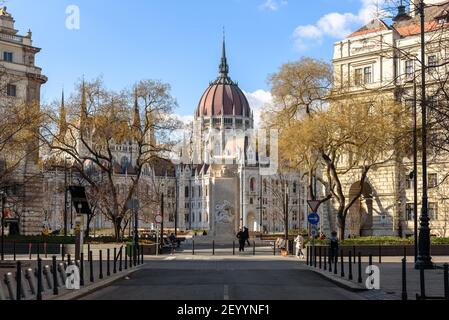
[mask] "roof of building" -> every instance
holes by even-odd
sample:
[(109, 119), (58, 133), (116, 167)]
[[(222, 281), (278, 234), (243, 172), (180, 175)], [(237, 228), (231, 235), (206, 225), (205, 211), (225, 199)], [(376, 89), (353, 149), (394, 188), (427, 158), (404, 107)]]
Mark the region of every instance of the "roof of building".
[(350, 38), (354, 37), (371, 33), (375, 33), (381, 31), (385, 31), (390, 29), (386, 23), (380, 19), (376, 18), (371, 21), (367, 24), (359, 29), (348, 36), (348, 38)]
[(225, 42), (223, 39), (223, 45), (221, 63), (219, 69), (219, 76), (206, 90), (200, 100), (196, 113), (196, 117), (200, 117), (205, 116), (209, 117), (216, 116), (237, 116), (250, 117), (252, 116), (250, 107), (247, 98), (239, 87), (237, 83), (233, 82), (229, 76), (229, 66), (227, 62)]

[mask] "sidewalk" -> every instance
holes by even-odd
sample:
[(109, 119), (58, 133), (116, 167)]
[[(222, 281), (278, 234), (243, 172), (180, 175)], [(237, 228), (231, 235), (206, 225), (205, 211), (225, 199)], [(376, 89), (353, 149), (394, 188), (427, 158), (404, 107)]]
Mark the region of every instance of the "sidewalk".
[[(402, 257), (383, 257), (380, 264), (378, 257), (373, 257), (373, 265), (379, 267), (380, 273), (380, 290), (369, 290), (362, 294), (369, 299), (392, 300), (402, 300)], [(337, 275), (334, 274), (334, 265), (332, 265), (332, 273), (329, 272), (329, 264), (324, 271), (324, 259), (322, 265), (322, 269), (319, 269), (319, 259), (317, 259), (317, 268), (311, 267), (307, 267), (331, 280), (351, 290), (360, 290), (366, 288), (366, 283), (368, 276), (365, 272), (369, 264), (369, 257), (362, 257), (362, 283), (358, 284), (358, 263), (352, 265), (353, 280), (349, 282), (349, 263), (347, 258), (344, 259), (344, 277), (341, 277), (341, 263), (340, 258), (337, 265)], [(444, 297), (444, 272), (441, 268), (434, 270), (425, 270), (425, 290), (426, 296), (435, 297)], [(414, 257), (407, 257), (407, 271), (406, 275), (407, 281), (407, 295), (409, 300), (416, 300), (416, 295), (421, 293), (420, 282), (420, 271), (414, 269)], [(440, 257), (433, 257), (433, 262), (441, 266), (445, 263), (449, 263), (449, 257)]]

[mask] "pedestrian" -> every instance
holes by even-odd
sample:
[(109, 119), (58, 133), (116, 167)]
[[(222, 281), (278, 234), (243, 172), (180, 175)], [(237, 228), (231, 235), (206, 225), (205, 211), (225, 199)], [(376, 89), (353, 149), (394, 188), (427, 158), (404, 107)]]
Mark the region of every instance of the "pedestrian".
[(246, 242), (244, 230), (240, 230), (237, 236), (239, 243), (239, 252), (244, 252), (245, 248), (245, 242)]
[(299, 235), (295, 238), (296, 248), (296, 257), (300, 259), (305, 259), (305, 256), (303, 252), (304, 244), (304, 238), (300, 235)]
[(337, 256), (339, 245), (338, 237), (337, 236), (337, 231), (336, 233), (335, 231), (331, 233), (330, 242), (331, 256), (331, 260), (333, 263), (336, 256)]
[(176, 237), (174, 233), (170, 233), (172, 234), (169, 237), (170, 244), (171, 250), (171, 254), (173, 254), (175, 250)]
[(247, 246), (251, 246), (249, 239), (250, 237), (249, 233), (249, 229), (246, 227), (244, 227), (244, 234), (245, 242), (249, 245)]

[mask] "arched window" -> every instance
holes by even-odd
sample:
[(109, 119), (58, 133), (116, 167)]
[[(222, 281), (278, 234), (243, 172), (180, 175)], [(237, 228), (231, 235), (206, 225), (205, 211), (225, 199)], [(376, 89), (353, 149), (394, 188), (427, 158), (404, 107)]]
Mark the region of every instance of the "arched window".
[(121, 158), (121, 160), (120, 164), (123, 170), (127, 168), (129, 163), (129, 159), (125, 156)]
[(256, 184), (256, 180), (254, 177), (250, 179), (250, 190), (251, 192), (255, 192)]
[(267, 181), (265, 178), (263, 181), (263, 192), (266, 193), (267, 193)]
[(185, 197), (188, 198), (189, 196), (189, 188), (187, 185), (185, 188)]

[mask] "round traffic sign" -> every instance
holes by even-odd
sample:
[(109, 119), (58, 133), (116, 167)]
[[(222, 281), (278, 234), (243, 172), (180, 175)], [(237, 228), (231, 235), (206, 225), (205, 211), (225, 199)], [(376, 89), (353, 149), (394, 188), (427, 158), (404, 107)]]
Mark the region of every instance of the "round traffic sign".
[(310, 214), (308, 217), (308, 222), (312, 225), (318, 225), (320, 221), (320, 218), (318, 214), (314, 212), (315, 213)]
[(155, 217), (155, 221), (157, 224), (161, 224), (163, 219), (162, 220), (162, 216), (160, 215), (156, 215)]

